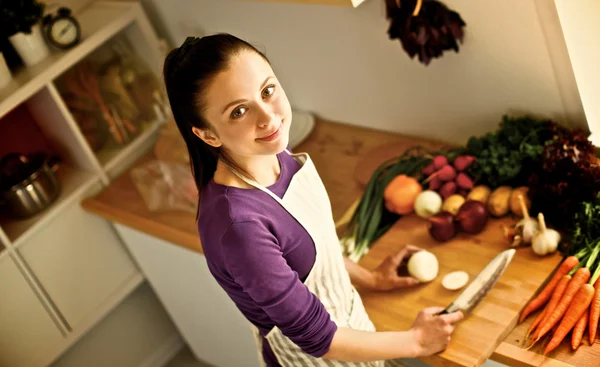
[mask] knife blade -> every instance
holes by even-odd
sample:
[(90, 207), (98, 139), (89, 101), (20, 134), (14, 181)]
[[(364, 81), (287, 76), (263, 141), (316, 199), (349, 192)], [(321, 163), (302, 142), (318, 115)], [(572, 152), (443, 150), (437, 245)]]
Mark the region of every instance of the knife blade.
[(510, 249), (502, 252), (493, 259), (487, 265), (458, 297), (444, 310), (440, 314), (446, 314), (454, 312), (458, 310), (467, 311), (476, 306), (494, 286), (509, 265), (516, 251), (515, 249)]

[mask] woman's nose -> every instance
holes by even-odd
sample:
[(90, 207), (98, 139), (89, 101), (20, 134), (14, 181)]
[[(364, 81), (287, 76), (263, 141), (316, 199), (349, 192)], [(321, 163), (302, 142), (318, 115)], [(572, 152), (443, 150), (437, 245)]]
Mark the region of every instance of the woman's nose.
[(275, 113), (267, 106), (264, 105), (259, 108), (259, 112), (258, 121), (259, 127), (263, 128), (267, 127), (272, 123), (270, 122), (276, 118)]

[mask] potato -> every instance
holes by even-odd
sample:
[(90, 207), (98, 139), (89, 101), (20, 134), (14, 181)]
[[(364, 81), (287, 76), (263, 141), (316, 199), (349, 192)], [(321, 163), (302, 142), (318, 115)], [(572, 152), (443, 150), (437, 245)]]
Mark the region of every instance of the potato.
[(490, 214), (496, 217), (501, 217), (509, 213), (510, 209), (510, 202), (511, 194), (513, 190), (511, 186), (498, 186), (491, 194), (487, 203), (487, 208)]
[(527, 196), (528, 190), (528, 186), (523, 186), (516, 188), (512, 191), (510, 201), (510, 209), (513, 214), (519, 217), (523, 217), (523, 214), (518, 197), (519, 193), (523, 196), (524, 202), (528, 211), (531, 207), (531, 202)]
[(468, 200), (474, 200), (482, 202), (483, 204), (487, 204), (488, 199), (491, 193), (491, 189), (488, 187), (484, 185), (481, 185), (474, 187), (469, 193), (466, 198)]
[(450, 196), (443, 202), (442, 211), (446, 211), (452, 214), (452, 215), (456, 215), (458, 212), (460, 208), (465, 201), (464, 197), (458, 194), (455, 194)]

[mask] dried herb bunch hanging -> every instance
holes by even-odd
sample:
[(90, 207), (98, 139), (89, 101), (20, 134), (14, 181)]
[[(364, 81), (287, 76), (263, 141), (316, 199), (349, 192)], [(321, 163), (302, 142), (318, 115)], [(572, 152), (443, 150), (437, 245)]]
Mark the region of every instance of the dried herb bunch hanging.
[(449, 9), (439, 1), (433, 0), (386, 0), (386, 16), (390, 23), (388, 34), (391, 39), (399, 39), (403, 48), (412, 59), (416, 54), (421, 63), (428, 65), (432, 59), (441, 57), (444, 51), (453, 50), (458, 53), (459, 49), (458, 40), (462, 45), (464, 34), (463, 28), (466, 24), (458, 13)]

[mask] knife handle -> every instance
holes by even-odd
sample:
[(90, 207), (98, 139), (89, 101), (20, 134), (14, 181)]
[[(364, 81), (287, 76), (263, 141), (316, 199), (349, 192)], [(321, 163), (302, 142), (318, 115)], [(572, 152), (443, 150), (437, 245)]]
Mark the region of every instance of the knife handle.
[(444, 309), (444, 310), (437, 314), (437, 316), (443, 315), (445, 314), (449, 314), (448, 309)]

